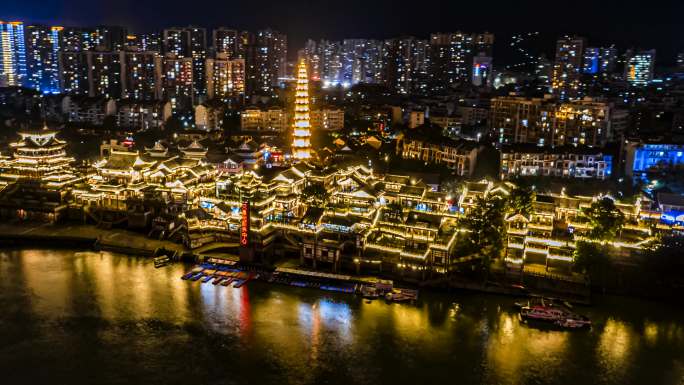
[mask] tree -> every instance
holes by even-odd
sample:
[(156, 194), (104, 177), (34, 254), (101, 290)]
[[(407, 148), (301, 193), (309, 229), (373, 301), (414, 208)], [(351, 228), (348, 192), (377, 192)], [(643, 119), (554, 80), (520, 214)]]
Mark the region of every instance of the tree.
[(616, 207), (613, 200), (606, 197), (592, 203), (590, 207), (584, 210), (583, 216), (589, 223), (591, 227), (589, 238), (597, 240), (610, 240), (614, 239), (622, 228), (625, 222), (624, 214)]
[(504, 216), (506, 203), (502, 197), (491, 195), (487, 197), (478, 197), (476, 204), (462, 221), (462, 225), (470, 231), (466, 242), (470, 244), (468, 248), (482, 251), (482, 268), (486, 279), (489, 269), (492, 260), (500, 255), (503, 248), (504, 220)]
[(533, 190), (527, 187), (516, 187), (511, 193), (508, 200), (509, 210), (516, 214), (520, 214), (525, 216), (529, 216), (533, 210), (533, 203), (535, 198), (535, 194)]
[(322, 184), (318, 183), (310, 183), (302, 190), (302, 194), (304, 197), (312, 206), (321, 207), (325, 204), (328, 196), (328, 192)]
[(574, 255), (573, 271), (588, 275), (592, 282), (599, 283), (605, 288), (605, 282), (608, 272), (612, 266), (612, 262), (609, 256), (609, 251), (607, 246), (591, 242), (581, 241), (577, 243)]
[(443, 182), (440, 186), (440, 190), (452, 196), (452, 197), (456, 197), (460, 195), (463, 191), (464, 187), (464, 182), (459, 178), (451, 178)]

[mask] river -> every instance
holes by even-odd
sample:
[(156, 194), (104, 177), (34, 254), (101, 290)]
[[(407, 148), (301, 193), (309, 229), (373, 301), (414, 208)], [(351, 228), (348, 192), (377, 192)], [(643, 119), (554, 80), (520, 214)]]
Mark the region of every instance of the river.
[(616, 297), (599, 297), (593, 307), (580, 308), (595, 324), (591, 330), (567, 332), (536, 329), (520, 323), (512, 306), (514, 298), (464, 292), (454, 293), (421, 292), (419, 304), (386, 304), (383, 300), (369, 303), (355, 296), (253, 282), (240, 289), (184, 281), (179, 278), (188, 267), (178, 264), (155, 270), (150, 260), (108, 253), (77, 252), (66, 250), (0, 250), (0, 384), (346, 384), (684, 384), (684, 310), (666, 304)]

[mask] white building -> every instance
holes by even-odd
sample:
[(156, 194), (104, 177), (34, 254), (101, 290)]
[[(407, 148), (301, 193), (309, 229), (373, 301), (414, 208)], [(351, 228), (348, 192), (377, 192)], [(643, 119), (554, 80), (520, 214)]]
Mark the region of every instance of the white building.
[(147, 102), (121, 101), (116, 116), (117, 125), (120, 127), (146, 130), (153, 129), (162, 128), (166, 121), (172, 114), (172, 107), (170, 102), (157, 101)]
[(62, 112), (65, 116), (68, 122), (92, 124), (93, 125), (102, 125), (106, 116), (115, 115), (117, 107), (116, 102), (112, 99), (85, 97), (87, 96), (65, 96), (62, 100)]
[(568, 147), (560, 147), (553, 149), (544, 148), (536, 146), (504, 146), (501, 150), (501, 156), (500, 175), (502, 179), (506, 179), (519, 176), (541, 176), (571, 178), (594, 179), (606, 180), (612, 176), (612, 168), (613, 156), (605, 153), (599, 149)]
[(195, 124), (198, 129), (210, 131), (222, 128), (226, 108), (224, 104), (208, 103), (203, 103), (195, 106)]

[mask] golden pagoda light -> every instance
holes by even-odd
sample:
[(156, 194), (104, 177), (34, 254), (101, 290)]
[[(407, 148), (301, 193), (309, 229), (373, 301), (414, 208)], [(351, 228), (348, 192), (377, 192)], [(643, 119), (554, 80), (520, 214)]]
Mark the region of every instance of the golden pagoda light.
[(308, 83), (307, 63), (303, 60), (298, 64), (298, 69), (295, 96), (295, 112), (293, 130), (293, 140), (292, 149), (293, 157), (298, 160), (310, 159), (312, 156), (312, 151), (310, 139), (311, 137), (311, 128)]

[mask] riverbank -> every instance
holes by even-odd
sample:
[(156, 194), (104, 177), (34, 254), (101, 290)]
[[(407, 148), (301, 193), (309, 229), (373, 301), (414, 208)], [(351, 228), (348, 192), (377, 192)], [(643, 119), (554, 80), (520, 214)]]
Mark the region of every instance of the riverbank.
[(91, 225), (27, 223), (17, 222), (6, 224), (0, 224), (0, 245), (19, 246), (82, 247), (127, 254), (145, 256), (151, 256), (157, 249), (164, 249), (181, 254), (189, 252), (184, 246), (167, 241), (149, 239), (145, 235), (129, 231), (117, 229), (101, 229)]
[[(164, 249), (178, 256), (183, 255), (191, 256), (190, 260), (198, 260), (201, 256), (193, 255), (193, 251), (173, 242), (150, 239), (143, 234), (120, 229), (102, 229), (92, 225), (72, 224), (67, 223), (53, 224), (22, 222), (15, 222), (7, 224), (0, 224), (0, 245), (15, 247), (41, 247), (80, 248), (115, 252), (122, 254), (151, 257), (158, 249)], [(399, 275), (383, 274), (380, 278), (390, 279), (408, 284), (417, 288), (444, 291), (460, 290), (512, 296), (539, 295), (545, 295), (585, 304), (590, 302), (588, 292), (583, 295), (579, 295), (555, 291), (537, 291), (530, 292), (511, 285), (507, 282), (490, 282), (486, 283), (468, 280), (464, 277), (460, 279), (442, 279), (422, 281)], [(270, 267), (284, 267), (301, 268), (301, 266), (292, 264), (291, 260), (283, 260)], [(361, 280), (364, 276), (358, 276)]]

